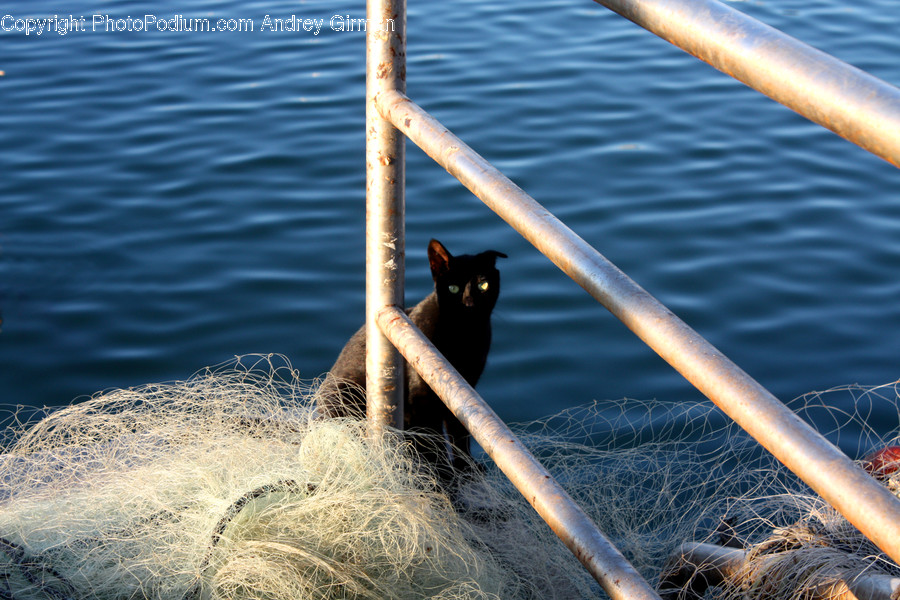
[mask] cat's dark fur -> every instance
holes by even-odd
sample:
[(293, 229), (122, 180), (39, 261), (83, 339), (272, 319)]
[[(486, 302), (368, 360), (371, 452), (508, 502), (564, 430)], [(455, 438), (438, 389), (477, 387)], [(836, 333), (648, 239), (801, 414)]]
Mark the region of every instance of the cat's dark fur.
[[(490, 316), (498, 298), (500, 286), (499, 272), (495, 267), (496, 257), (507, 257), (502, 253), (490, 250), (474, 255), (452, 256), (439, 241), (432, 239), (428, 247), (429, 262), (436, 290), (407, 312), (411, 319), (470, 384), (475, 386), (484, 369), (491, 342)], [(406, 380), (404, 410), (405, 428), (441, 434), (445, 431), (455, 453), (452, 463), (455, 469), (464, 470), (469, 463), (469, 434), (413, 368), (406, 364)], [(364, 326), (348, 341), (331, 370), (331, 385), (336, 385), (340, 393), (327, 393), (320, 408), (323, 415), (334, 417), (365, 415), (365, 397), (360, 391), (365, 389), (365, 355), (366, 335)], [(448, 460), (443, 457), (428, 456), (439, 461)]]

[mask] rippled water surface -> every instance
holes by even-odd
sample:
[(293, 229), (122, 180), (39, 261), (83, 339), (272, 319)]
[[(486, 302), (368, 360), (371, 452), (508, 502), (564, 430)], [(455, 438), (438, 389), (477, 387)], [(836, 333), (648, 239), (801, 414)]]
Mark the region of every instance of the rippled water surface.
[[(363, 2), (271, 2), (31, 0), (17, 4), (0, 35), (0, 216), (0, 403), (55, 406), (100, 389), (181, 378), (240, 353), (284, 353), (306, 378), (323, 374), (362, 318), (364, 272), (364, 35), (328, 27), (332, 17), (364, 18)], [(845, 383), (883, 384), (900, 378), (900, 172), (588, 0), (410, 2), (408, 94), (783, 400)], [(455, 252), (502, 250), (503, 289), (494, 320), (495, 346), (479, 391), (510, 421), (535, 418), (596, 399), (631, 397), (678, 402), (699, 398), (694, 390), (587, 295), (411, 144), (407, 169), (408, 303), (417, 302), (431, 287), (424, 247), (435, 236)], [(730, 5), (894, 84), (900, 84), (900, 12), (889, 0), (762, 1)], [(253, 20), (254, 32), (110, 32), (92, 29), (95, 15), (119, 19), (145, 16)], [(26, 35), (13, 29), (18, 18), (84, 15), (86, 31)], [(260, 31), (266, 16), (323, 19), (320, 33)]]

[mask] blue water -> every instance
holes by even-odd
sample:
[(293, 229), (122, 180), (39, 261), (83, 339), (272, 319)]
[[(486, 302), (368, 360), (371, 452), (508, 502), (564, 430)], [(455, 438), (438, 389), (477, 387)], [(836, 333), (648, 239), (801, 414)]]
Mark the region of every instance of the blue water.
[[(362, 319), (364, 272), (364, 34), (330, 29), (332, 16), (364, 18), (364, 2), (111, 1), (33, 0), (8, 7), (12, 31), (0, 31), (0, 286), (0, 403), (56, 406), (102, 389), (185, 378), (200, 368), (246, 353), (284, 353), (305, 378), (324, 373)], [(900, 171), (761, 96), (589, 0), (527, 1), (515, 3), (410, 1), (408, 93), (781, 399), (849, 383), (881, 384), (900, 379)], [(579, 288), (411, 144), (407, 168), (408, 302), (413, 304), (431, 288), (424, 246), (434, 236), (455, 252), (500, 249), (503, 287), (494, 322), (495, 345), (479, 389), (504, 419), (533, 419), (590, 401), (627, 397), (675, 402), (699, 400), (699, 394)], [(761, 0), (732, 6), (894, 84), (900, 84), (900, 12), (890, 0)], [(93, 31), (94, 15), (122, 19), (150, 14), (158, 18), (252, 19), (254, 32)], [(29, 34), (14, 29), (18, 18), (85, 16), (84, 32)], [(260, 31), (266, 17), (323, 19), (320, 33)]]

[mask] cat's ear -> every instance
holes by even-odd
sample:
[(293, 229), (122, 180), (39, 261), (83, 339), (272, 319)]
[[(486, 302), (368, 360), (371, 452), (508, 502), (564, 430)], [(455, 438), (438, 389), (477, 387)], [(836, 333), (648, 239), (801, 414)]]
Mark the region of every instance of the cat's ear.
[(487, 258), (490, 262), (492, 266), (494, 266), (496, 258), (508, 258), (508, 256), (501, 252), (492, 250), (488, 250), (483, 252), (478, 256), (483, 256)]
[(431, 239), (428, 246), (428, 254), (431, 271), (435, 279), (449, 270), (449, 263), (452, 256), (442, 244), (435, 239)]

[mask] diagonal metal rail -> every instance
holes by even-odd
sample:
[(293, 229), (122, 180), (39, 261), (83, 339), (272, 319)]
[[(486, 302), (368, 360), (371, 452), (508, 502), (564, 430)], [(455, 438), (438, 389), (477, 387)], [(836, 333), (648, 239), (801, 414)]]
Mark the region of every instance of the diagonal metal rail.
[(716, 0), (594, 0), (597, 2), (745, 84), (900, 168), (900, 90), (869, 74), (795, 39)]
[(472, 435), (479, 444), (557, 535), (601, 585), (613, 600), (659, 600), (659, 596), (603, 534), (561, 486), (514, 435), (506, 425), (413, 323), (404, 311), (394, 306), (386, 306), (377, 312), (376, 319), (379, 327)]
[(400, 92), (390, 90), (379, 93), (374, 100), (381, 114), (421, 148), (625, 324), (641, 339), (844, 516), (889, 556), (900, 564), (900, 501), (770, 393), (570, 229), (425, 111)]

